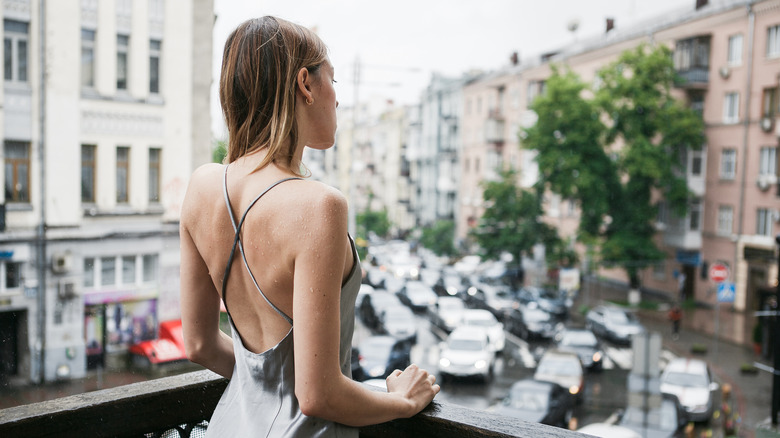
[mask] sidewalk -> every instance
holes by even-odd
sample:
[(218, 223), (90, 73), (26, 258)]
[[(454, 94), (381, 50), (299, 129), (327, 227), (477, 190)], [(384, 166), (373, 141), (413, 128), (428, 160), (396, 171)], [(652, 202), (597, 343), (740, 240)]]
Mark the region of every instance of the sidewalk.
[[(732, 389), (732, 399), (739, 417), (738, 426), (738, 433), (741, 437), (768, 436), (780, 437), (780, 433), (766, 435), (763, 429), (757, 436), (756, 429), (759, 424), (768, 423), (771, 412), (771, 400), (772, 376), (769, 372), (745, 373), (741, 371), (742, 364), (752, 364), (757, 361), (771, 367), (767, 360), (756, 355), (744, 340), (744, 314), (721, 310), (716, 317), (715, 309), (699, 308), (684, 310), (679, 339), (673, 340), (671, 334), (671, 323), (667, 316), (668, 309), (661, 305), (658, 310), (638, 310), (638, 316), (648, 330), (661, 333), (664, 347), (680, 357), (696, 357), (707, 361), (720, 384), (729, 384)], [(694, 345), (706, 348), (706, 353), (692, 353)], [(720, 338), (713, 336), (716, 318), (718, 322)]]

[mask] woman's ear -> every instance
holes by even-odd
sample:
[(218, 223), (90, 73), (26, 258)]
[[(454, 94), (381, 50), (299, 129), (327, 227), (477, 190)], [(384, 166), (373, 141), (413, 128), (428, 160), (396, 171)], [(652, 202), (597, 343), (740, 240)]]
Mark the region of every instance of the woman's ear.
[(312, 75), (309, 73), (308, 69), (304, 67), (299, 70), (296, 76), (296, 84), (298, 92), (302, 95), (303, 99), (307, 104), (311, 104), (313, 100), (311, 88)]

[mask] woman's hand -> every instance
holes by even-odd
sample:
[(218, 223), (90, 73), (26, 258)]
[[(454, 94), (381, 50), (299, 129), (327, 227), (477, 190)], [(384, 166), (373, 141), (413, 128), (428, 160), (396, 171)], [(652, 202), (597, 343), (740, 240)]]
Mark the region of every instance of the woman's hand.
[(386, 381), (389, 394), (390, 392), (401, 396), (410, 403), (410, 412), (408, 417), (415, 415), (431, 402), (435, 396), (440, 390), (440, 386), (435, 383), (436, 379), (435, 375), (429, 374), (426, 370), (419, 368), (416, 364), (411, 364), (403, 372), (397, 369), (387, 377)]

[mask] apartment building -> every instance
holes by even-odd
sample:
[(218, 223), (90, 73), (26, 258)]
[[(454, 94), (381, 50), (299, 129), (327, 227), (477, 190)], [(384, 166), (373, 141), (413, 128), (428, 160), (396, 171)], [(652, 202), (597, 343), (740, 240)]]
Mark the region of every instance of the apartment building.
[[(496, 165), (511, 165), (520, 171), (523, 186), (532, 183), (535, 170), (527, 151), (520, 151), (519, 159), (507, 155), (508, 143), (516, 138), (518, 127), (533, 123), (533, 114), (527, 109), (535, 94), (544, 92), (544, 84), (553, 63), (566, 64), (586, 82), (593, 82), (598, 69), (615, 60), (624, 51), (643, 43), (668, 45), (674, 52), (675, 67), (684, 81), (673, 92), (703, 115), (707, 141), (700, 151), (693, 151), (684, 158), (691, 197), (686, 217), (675, 217), (662, 206), (657, 222), (659, 247), (667, 253), (666, 261), (641, 272), (644, 287), (716, 304), (718, 285), (708, 277), (708, 267), (716, 263), (728, 266), (735, 291), (734, 307), (738, 310), (752, 310), (760, 307), (763, 294), (777, 277), (775, 236), (780, 232), (780, 187), (777, 179), (778, 167), (780, 56), (780, 0), (727, 0), (710, 4), (704, 0), (692, 1), (660, 18), (624, 30), (610, 25), (604, 34), (577, 42), (556, 53), (547, 54), (533, 62), (482, 77), (464, 87), (464, 109), (461, 196), (458, 236), (463, 238), (479, 217), (481, 197), (480, 181), (489, 180)], [(579, 206), (548, 193), (545, 199), (548, 222), (558, 225), (563, 237), (575, 235)], [(626, 281), (623, 272), (602, 270), (602, 274)]]
[(209, 100), (213, 15), (213, 0), (15, 0), (3, 2), (5, 80), (0, 99), (2, 106), (4, 181), (0, 246), (0, 372), (4, 377), (45, 381), (83, 377), (89, 367), (110, 365), (111, 358), (126, 353), (129, 344), (156, 337), (158, 322), (178, 318), (179, 210), (190, 173), (199, 165), (210, 161)]

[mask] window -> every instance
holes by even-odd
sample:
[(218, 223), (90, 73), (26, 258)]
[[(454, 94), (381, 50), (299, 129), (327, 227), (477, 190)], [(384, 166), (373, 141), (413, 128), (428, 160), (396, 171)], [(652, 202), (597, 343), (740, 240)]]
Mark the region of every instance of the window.
[(121, 256), (122, 266), (122, 284), (135, 284), (136, 258), (135, 256)]
[(726, 94), (724, 101), (723, 116), (723, 123), (732, 124), (738, 122), (739, 116), (739, 93), (735, 92), (731, 92)]
[(665, 261), (661, 261), (661, 262), (653, 264), (653, 271), (652, 269), (654, 279), (659, 280), (664, 280), (666, 276), (666, 265)]
[(674, 54), (674, 65), (676, 70), (681, 71), (687, 71), (697, 69), (707, 69), (709, 66), (710, 36), (704, 36), (682, 40), (677, 42)]
[(27, 142), (11, 141), (4, 141), (5, 159), (5, 198), (7, 202), (30, 203), (30, 144)]
[(720, 178), (726, 180), (732, 180), (735, 178), (736, 170), (736, 149), (724, 149), (721, 153)]
[(777, 147), (770, 146), (760, 148), (759, 169), (759, 175), (777, 175)]
[(129, 147), (117, 147), (116, 154), (116, 201), (119, 203), (128, 203), (129, 172)]
[(161, 40), (150, 40), (149, 65), (150, 70), (149, 75), (149, 91), (153, 94), (160, 94), (160, 69), (161, 47)]
[(721, 205), (718, 210), (717, 234), (723, 236), (729, 236), (732, 234), (733, 226), (733, 206)]
[(773, 215), (771, 210), (763, 208), (759, 208), (757, 211), (757, 217), (756, 234), (764, 236), (772, 236), (772, 223)]
[(772, 58), (780, 56), (780, 25), (776, 25), (768, 28), (767, 47), (767, 57)]
[(21, 287), (22, 283), (22, 278), (21, 274), (22, 262), (4, 262), (5, 285), (5, 289), (17, 289)]
[(160, 161), (161, 149), (155, 148), (151, 148), (149, 151), (149, 202), (154, 203), (160, 203)]
[(690, 152), (691, 156), (690, 161), (690, 174), (693, 176), (698, 177), (702, 176), (703, 158), (703, 150), (691, 150)]
[(85, 88), (94, 88), (95, 72), (95, 30), (83, 29), (81, 31), (81, 85)]
[(531, 81), (528, 83), (527, 94), (527, 100), (526, 104), (530, 107), (536, 97), (540, 95), (543, 95), (546, 90), (546, 82), (542, 80), (537, 81)]
[(4, 22), (4, 77), (6, 82), (28, 83), (28, 43), (29, 23), (5, 19)]
[(157, 280), (158, 276), (158, 254), (148, 254), (143, 256), (143, 282), (152, 282)]
[(771, 88), (764, 88), (762, 96), (762, 117), (773, 117), (776, 115), (780, 114), (780, 88), (776, 87)]
[(101, 286), (112, 286), (116, 284), (116, 261), (114, 257), (103, 257), (100, 259), (101, 263)]
[(116, 67), (117, 71), (117, 90), (127, 90), (128, 84), (128, 60), (129, 36), (125, 35), (117, 35), (117, 63)]
[(94, 287), (95, 283), (95, 259), (90, 257), (84, 258), (83, 265), (83, 284), (84, 288), (90, 288)]
[(701, 224), (701, 207), (702, 209), (701, 201), (697, 200), (692, 201), (689, 207), (689, 225), (688, 229), (691, 231), (699, 231)]
[(737, 66), (741, 65), (742, 61), (743, 36), (740, 34), (729, 36), (728, 45), (728, 64), (732, 66)]
[(81, 202), (86, 203), (95, 203), (95, 186), (96, 164), (96, 145), (81, 145)]

